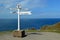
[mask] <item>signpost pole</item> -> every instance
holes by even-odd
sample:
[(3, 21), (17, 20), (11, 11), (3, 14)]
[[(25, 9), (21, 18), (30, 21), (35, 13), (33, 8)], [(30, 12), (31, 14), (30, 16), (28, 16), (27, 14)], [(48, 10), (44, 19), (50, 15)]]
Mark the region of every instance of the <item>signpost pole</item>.
[(20, 9), (18, 7), (18, 13), (17, 11), (18, 15), (18, 32), (20, 29), (20, 13), (19, 15), (20, 11), (19, 13)]

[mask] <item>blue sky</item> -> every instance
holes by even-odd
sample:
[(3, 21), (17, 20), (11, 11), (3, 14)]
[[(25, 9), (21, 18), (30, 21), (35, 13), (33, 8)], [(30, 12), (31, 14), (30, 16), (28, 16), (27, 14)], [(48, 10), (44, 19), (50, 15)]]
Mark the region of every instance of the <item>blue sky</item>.
[(15, 10), (11, 10), (8, 8), (15, 8), (16, 6), (16, 4), (20, 3), (21, 4), (23, 8), (28, 8), (31, 12), (32, 10), (32, 15), (22, 15), (21, 18), (60, 18), (60, 0), (0, 0), (0, 18), (17, 18), (17, 14), (13, 14), (9, 12), (13, 12)]

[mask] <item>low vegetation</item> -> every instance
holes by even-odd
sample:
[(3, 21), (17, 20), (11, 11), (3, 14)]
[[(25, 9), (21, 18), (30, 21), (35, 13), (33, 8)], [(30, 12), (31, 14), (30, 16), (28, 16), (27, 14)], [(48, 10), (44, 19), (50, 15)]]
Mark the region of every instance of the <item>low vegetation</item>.
[(40, 31), (51, 32), (56, 32), (60, 33), (60, 22), (52, 25), (46, 25), (42, 27)]

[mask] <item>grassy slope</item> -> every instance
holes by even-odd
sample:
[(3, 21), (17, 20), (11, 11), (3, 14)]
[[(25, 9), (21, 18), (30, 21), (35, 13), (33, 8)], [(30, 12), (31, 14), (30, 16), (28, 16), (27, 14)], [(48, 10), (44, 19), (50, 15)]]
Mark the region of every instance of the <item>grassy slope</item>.
[(55, 32), (60, 33), (60, 22), (52, 25), (46, 25), (41, 28), (41, 31), (50, 32)]

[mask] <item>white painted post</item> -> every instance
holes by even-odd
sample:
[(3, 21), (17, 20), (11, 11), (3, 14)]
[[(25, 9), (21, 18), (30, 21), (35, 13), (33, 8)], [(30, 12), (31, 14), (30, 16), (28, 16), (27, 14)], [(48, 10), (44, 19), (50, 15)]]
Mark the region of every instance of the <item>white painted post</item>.
[(19, 12), (20, 14), (19, 10), (20, 10), (18, 7), (18, 32), (20, 29), (20, 17)]
[(17, 5), (17, 9), (18, 17), (18, 29), (17, 29), (19, 32), (20, 28), (20, 13), (21, 7), (18, 3)]
[(20, 31), (20, 25), (21, 27), (20, 20), (20, 15), (26, 15), (24, 14), (28, 15), (26, 14), (31, 15), (31, 12), (30, 11), (22, 12), (21, 13), (21, 9), (22, 9), (20, 4), (17, 4), (17, 8), (14, 8), (17, 10), (18, 18), (18, 26), (17, 31)]

